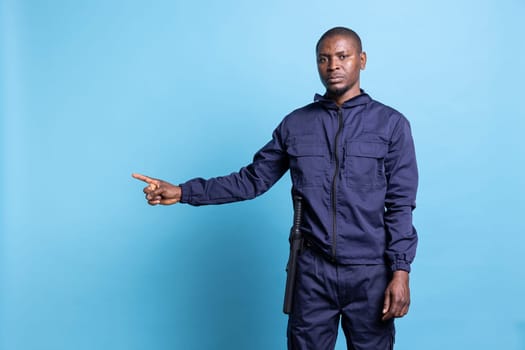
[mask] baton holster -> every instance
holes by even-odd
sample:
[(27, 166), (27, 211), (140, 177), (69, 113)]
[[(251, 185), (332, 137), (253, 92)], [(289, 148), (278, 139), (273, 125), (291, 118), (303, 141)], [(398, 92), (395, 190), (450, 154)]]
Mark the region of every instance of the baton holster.
[(302, 198), (299, 196), (293, 196), (294, 214), (294, 219), (289, 238), (290, 246), (290, 253), (286, 269), (287, 275), (284, 300), (283, 311), (286, 314), (291, 314), (293, 307), (293, 298), (295, 287), (297, 268), (297, 260), (303, 248), (304, 240), (303, 234), (301, 233), (300, 229), (302, 217)]

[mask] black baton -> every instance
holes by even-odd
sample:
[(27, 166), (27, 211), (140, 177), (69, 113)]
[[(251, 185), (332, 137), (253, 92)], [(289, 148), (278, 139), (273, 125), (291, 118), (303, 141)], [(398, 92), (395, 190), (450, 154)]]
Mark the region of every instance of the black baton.
[(302, 214), (302, 198), (299, 196), (293, 196), (294, 215), (293, 226), (290, 233), (290, 254), (286, 270), (287, 274), (283, 311), (286, 314), (290, 314), (292, 311), (297, 267), (297, 260), (303, 245), (303, 236), (300, 230)]

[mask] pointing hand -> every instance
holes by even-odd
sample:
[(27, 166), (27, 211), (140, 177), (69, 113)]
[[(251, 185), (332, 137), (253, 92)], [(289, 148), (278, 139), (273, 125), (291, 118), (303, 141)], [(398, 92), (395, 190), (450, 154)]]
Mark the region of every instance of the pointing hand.
[(181, 200), (182, 194), (181, 188), (162, 180), (153, 178), (139, 174), (135, 173), (131, 175), (134, 178), (142, 181), (148, 184), (143, 190), (146, 195), (146, 199), (150, 205), (171, 205), (177, 203)]

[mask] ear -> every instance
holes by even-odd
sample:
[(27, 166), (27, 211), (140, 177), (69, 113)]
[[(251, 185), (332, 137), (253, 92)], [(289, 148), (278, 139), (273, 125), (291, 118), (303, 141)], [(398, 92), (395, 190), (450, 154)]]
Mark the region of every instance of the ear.
[(360, 69), (363, 70), (366, 68), (366, 64), (367, 60), (366, 52), (363, 51), (360, 55)]

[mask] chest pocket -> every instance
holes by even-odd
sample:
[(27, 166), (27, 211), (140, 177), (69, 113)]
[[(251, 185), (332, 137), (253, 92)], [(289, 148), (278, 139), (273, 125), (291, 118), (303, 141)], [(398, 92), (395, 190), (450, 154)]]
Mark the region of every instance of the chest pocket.
[(326, 161), (324, 146), (316, 139), (304, 138), (299, 138), (292, 143), (287, 149), (290, 161), (290, 171), (293, 183), (295, 187), (300, 188), (321, 186), (326, 176), (327, 167), (325, 163)]
[(345, 174), (347, 186), (355, 190), (371, 190), (386, 188), (386, 183), (384, 159), (388, 151), (388, 145), (380, 142), (354, 141), (347, 141), (345, 145)]

